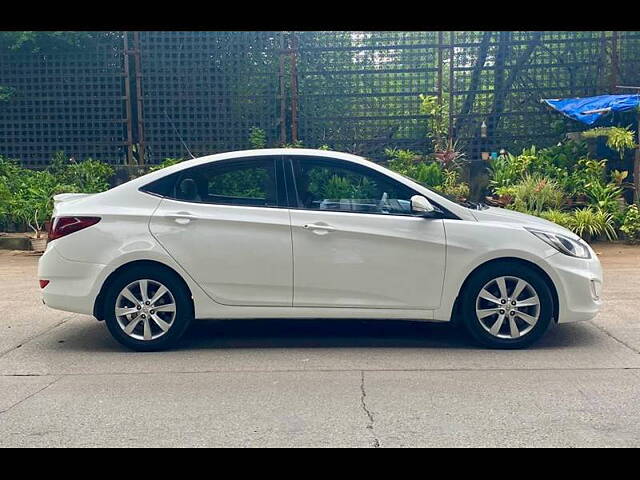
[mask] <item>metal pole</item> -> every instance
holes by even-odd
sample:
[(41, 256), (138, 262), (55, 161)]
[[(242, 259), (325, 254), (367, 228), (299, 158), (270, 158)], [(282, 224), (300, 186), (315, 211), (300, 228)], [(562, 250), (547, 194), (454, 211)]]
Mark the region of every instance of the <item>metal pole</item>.
[(612, 31), (611, 44), (611, 85), (612, 89), (611, 93), (616, 93), (616, 84), (618, 79), (619, 67), (618, 44), (618, 31)]
[(443, 99), (443, 52), (442, 52), (444, 40), (443, 38), (444, 32), (440, 31), (438, 33), (438, 42), (437, 61), (438, 65), (437, 69), (437, 83), (438, 101), (439, 105), (442, 105)]
[(291, 138), (292, 142), (295, 143), (298, 141), (298, 99), (297, 64), (298, 43), (295, 32), (291, 32)]
[(141, 61), (140, 57), (141, 49), (139, 32), (134, 32), (134, 50), (136, 90), (137, 102), (138, 135), (139, 151), (139, 161), (140, 165), (145, 165), (145, 141), (144, 134), (143, 111), (143, 105), (142, 88), (141, 84), (142, 80)]
[(131, 90), (130, 81), (129, 56), (128, 32), (124, 31), (123, 34), (123, 43), (124, 53), (123, 57), (124, 65), (124, 76), (126, 120), (127, 130), (127, 166), (133, 166), (133, 143), (132, 120)]
[(640, 110), (638, 110), (636, 115), (637, 121), (637, 145), (635, 150), (634, 165), (633, 173), (634, 181), (634, 193), (633, 195), (634, 203), (638, 203), (640, 199)]
[(280, 38), (279, 70), (280, 106), (280, 144), (286, 143), (286, 109), (285, 86), (285, 32), (282, 32)]
[(454, 126), (454, 88), (455, 84), (454, 73), (454, 57), (455, 53), (454, 40), (454, 36), (455, 32), (451, 31), (449, 36), (450, 40), (449, 59), (449, 138), (452, 139), (455, 134), (453, 124)]

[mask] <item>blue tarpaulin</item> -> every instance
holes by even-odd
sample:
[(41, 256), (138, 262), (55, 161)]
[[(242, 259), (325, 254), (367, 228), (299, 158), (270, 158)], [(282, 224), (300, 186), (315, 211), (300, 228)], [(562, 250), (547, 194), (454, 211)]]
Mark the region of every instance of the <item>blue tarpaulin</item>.
[(614, 112), (620, 112), (636, 109), (640, 104), (640, 95), (636, 94), (632, 95), (603, 95), (591, 97), (562, 99), (543, 99), (542, 101), (570, 118), (581, 122), (588, 125), (592, 125), (605, 115)]

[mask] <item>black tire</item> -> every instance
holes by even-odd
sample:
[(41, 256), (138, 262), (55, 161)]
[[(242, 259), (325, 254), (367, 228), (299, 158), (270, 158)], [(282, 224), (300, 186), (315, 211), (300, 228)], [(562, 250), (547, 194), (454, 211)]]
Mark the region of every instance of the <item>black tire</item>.
[[(183, 335), (194, 317), (193, 306), (189, 292), (180, 278), (170, 270), (154, 266), (135, 266), (125, 271), (112, 281), (105, 294), (104, 311), (105, 322), (112, 336), (121, 344), (133, 350), (140, 351), (157, 351), (164, 350), (174, 347)], [(126, 334), (116, 318), (115, 308), (118, 297), (124, 288), (132, 283), (144, 279), (148, 279), (162, 284), (169, 290), (175, 301), (175, 317), (169, 329), (158, 338), (150, 340), (139, 340)]]
[[(528, 347), (542, 337), (553, 323), (553, 298), (547, 282), (535, 269), (519, 263), (507, 261), (491, 264), (475, 272), (465, 286), (461, 299), (461, 307), (462, 319), (466, 329), (473, 338), (480, 344), (486, 347), (500, 349), (516, 349)], [(500, 338), (490, 333), (482, 324), (476, 312), (476, 301), (481, 291), (489, 282), (500, 277), (516, 277), (525, 281), (534, 289), (539, 299), (539, 317), (532, 329), (518, 338)], [(505, 318), (505, 324), (503, 328), (508, 328), (508, 314)], [(487, 323), (499, 317), (488, 317)]]

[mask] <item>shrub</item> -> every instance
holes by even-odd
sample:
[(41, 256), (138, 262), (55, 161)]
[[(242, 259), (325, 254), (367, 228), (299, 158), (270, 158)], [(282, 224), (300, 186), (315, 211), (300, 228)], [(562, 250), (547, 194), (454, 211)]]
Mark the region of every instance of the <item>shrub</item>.
[(533, 212), (533, 214), (538, 215), (545, 210), (550, 209), (559, 209), (563, 204), (565, 197), (564, 193), (556, 181), (532, 175), (527, 174), (521, 182), (513, 187), (513, 194), (514, 200), (511, 208), (521, 211)]
[(265, 131), (263, 129), (256, 127), (252, 127), (250, 130), (249, 139), (249, 143), (252, 149), (262, 149), (266, 148), (267, 140)]
[(573, 224), (573, 217), (571, 213), (565, 212), (558, 210), (548, 210), (540, 213), (540, 217), (546, 220), (550, 221), (570, 230)]
[(390, 159), (387, 166), (392, 170), (411, 178), (418, 182), (430, 187), (436, 187), (442, 185), (444, 177), (441, 165), (433, 161), (428, 161), (423, 157), (413, 151), (396, 149), (388, 149), (384, 151)]
[(0, 157), (0, 218), (4, 221), (11, 221), (31, 228), (39, 236), (41, 232), (44, 222), (50, 218), (53, 210), (53, 196), (60, 193), (76, 192), (89, 193), (98, 193), (109, 188), (108, 181), (115, 171), (110, 165), (91, 159), (77, 163), (65, 156), (63, 152), (56, 152), (49, 167), (43, 171), (37, 171), (21, 168), (17, 162), (5, 159)]
[(443, 170), (444, 180), (442, 184), (439, 188), (445, 195), (449, 195), (461, 200), (465, 200), (469, 197), (470, 189), (469, 185), (459, 181), (459, 175), (457, 171), (453, 170)]
[(624, 220), (620, 229), (624, 233), (626, 238), (629, 243), (635, 244), (640, 242), (640, 212), (637, 205), (634, 204), (628, 207), (625, 214)]
[(577, 209), (573, 214), (573, 218), (571, 224), (571, 230), (578, 235), (587, 240), (595, 239), (604, 235), (610, 240), (617, 238), (617, 235), (613, 223), (612, 215), (601, 210), (597, 210), (590, 208)]
[(604, 184), (598, 181), (585, 185), (585, 192), (590, 200), (590, 204), (597, 209), (607, 212), (614, 216), (622, 210), (622, 206), (621, 202), (622, 198), (622, 189), (614, 184)]
[(508, 187), (519, 181), (527, 170), (528, 166), (525, 162), (526, 160), (511, 154), (505, 154), (492, 161), (489, 166), (490, 174), (490, 186), (494, 188)]
[(92, 159), (88, 159), (81, 162), (69, 164), (65, 170), (57, 177), (58, 182), (63, 185), (71, 186), (73, 191), (83, 193), (97, 193), (110, 189), (109, 180), (115, 173), (114, 168), (105, 163)]
[(14, 221), (26, 225), (33, 230), (39, 239), (45, 222), (51, 217), (53, 208), (53, 198), (56, 194), (78, 190), (76, 186), (63, 184), (52, 174), (47, 171), (29, 171), (28, 175), (23, 175), (20, 183), (12, 194), (9, 204), (9, 213)]
[(469, 197), (470, 188), (468, 184), (461, 182), (459, 172), (453, 168), (446, 169), (441, 162), (435, 161), (430, 161), (415, 152), (408, 150), (392, 149), (388, 149), (384, 151), (390, 159), (387, 166), (391, 169), (416, 181), (436, 191), (456, 198), (461, 200), (465, 200)]

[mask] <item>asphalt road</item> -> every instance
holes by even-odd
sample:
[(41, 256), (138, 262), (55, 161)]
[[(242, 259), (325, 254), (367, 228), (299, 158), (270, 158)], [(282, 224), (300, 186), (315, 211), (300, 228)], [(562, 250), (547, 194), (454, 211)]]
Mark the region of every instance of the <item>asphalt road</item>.
[(605, 270), (605, 307), (595, 321), (556, 327), (537, 345), (525, 351), (493, 351), (475, 347), (461, 331), (446, 325), (385, 321), (206, 321), (194, 323), (179, 349), (161, 353), (135, 353), (122, 349), (109, 335), (104, 325), (89, 317), (50, 310), (41, 304), (35, 276), (37, 257), (0, 250), (0, 446), (267, 446), (271, 447), (334, 446), (388, 447), (447, 446), (640, 446), (640, 249), (619, 245), (597, 245)]

